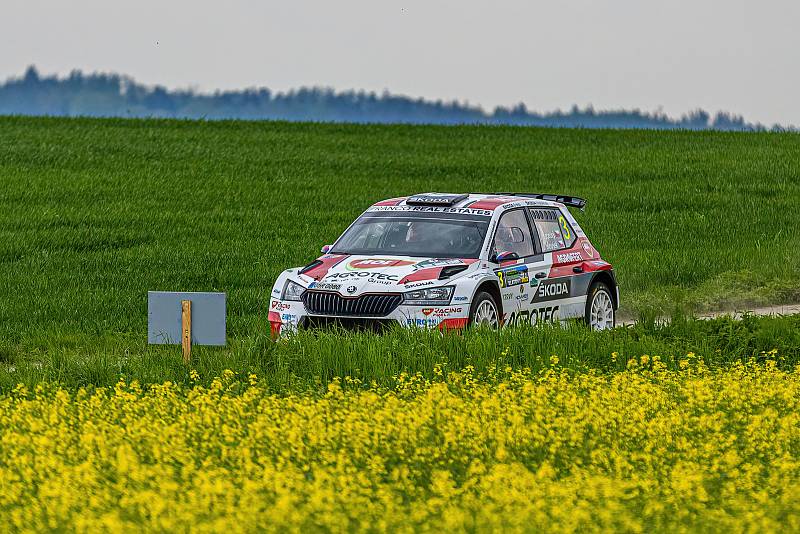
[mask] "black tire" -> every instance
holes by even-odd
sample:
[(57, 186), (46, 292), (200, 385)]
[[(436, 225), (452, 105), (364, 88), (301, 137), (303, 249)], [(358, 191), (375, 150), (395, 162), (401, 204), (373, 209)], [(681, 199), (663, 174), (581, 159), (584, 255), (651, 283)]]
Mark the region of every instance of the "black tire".
[[(481, 291), (476, 294), (471, 306), (469, 317), (469, 326), (479, 326), (476, 323), (476, 317), (481, 309), (481, 315), (487, 305), (483, 303), (488, 302), (494, 310), (495, 318), (496, 318), (494, 324), (489, 325), (494, 328), (499, 328), (501, 321), (501, 316), (500, 307), (493, 295), (485, 291)], [(480, 319), (484, 318), (482, 314), (479, 318)], [(484, 324), (482, 320), (480, 324)]]
[[(584, 321), (592, 330), (601, 330), (616, 327), (616, 311), (614, 308), (614, 302), (611, 290), (604, 282), (595, 282), (591, 285), (587, 295), (587, 299), (585, 308)], [(593, 307), (597, 301), (598, 310), (593, 310)]]

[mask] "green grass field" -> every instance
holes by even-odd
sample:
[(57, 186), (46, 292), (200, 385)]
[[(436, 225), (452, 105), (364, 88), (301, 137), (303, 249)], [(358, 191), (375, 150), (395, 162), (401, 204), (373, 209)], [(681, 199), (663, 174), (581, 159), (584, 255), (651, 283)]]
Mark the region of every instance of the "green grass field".
[[(0, 118), (0, 494), (0, 523), (13, 530), (139, 530), (516, 531), (797, 531), (799, 486), (800, 316), (694, 319), (686, 311), (800, 300), (800, 135), (256, 123)], [(587, 196), (589, 208), (577, 216), (594, 243), (617, 268), (625, 313), (641, 317), (637, 325), (596, 333), (577, 323), (450, 334), (395, 328), (383, 334), (307, 330), (276, 342), (269, 337), (266, 316), (272, 282), (283, 268), (307, 263), (369, 204), (381, 198), (430, 191), (537, 191)], [(190, 367), (184, 364), (178, 346), (147, 346), (147, 290), (212, 290), (228, 292), (228, 347), (195, 347)]]
[(0, 118), (0, 357), (17, 370), (23, 361), (43, 362), (58, 353), (75, 359), (145, 352), (147, 290), (210, 290), (227, 292), (231, 346), (259, 346), (266, 330), (266, 308), (271, 284), (282, 269), (307, 263), (368, 205), (382, 198), (427, 191), (526, 191), (563, 193), (587, 197), (590, 204), (576, 216), (604, 257), (615, 265), (621, 286), (623, 313), (712, 309), (800, 300), (800, 138), (797, 134), (568, 130), (473, 126), (457, 127), (336, 125), (255, 122), (206, 122), (27, 118)]

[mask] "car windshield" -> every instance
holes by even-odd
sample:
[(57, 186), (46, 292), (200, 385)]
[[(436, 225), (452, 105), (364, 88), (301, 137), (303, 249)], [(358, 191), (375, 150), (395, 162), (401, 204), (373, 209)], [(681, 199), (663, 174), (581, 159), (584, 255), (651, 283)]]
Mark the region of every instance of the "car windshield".
[(394, 217), (388, 218), (362, 217), (353, 224), (336, 243), (331, 253), (337, 254), (382, 255), (399, 255), (417, 257), (456, 258), (478, 258), (487, 230), (488, 222), (467, 220), (408, 217)]

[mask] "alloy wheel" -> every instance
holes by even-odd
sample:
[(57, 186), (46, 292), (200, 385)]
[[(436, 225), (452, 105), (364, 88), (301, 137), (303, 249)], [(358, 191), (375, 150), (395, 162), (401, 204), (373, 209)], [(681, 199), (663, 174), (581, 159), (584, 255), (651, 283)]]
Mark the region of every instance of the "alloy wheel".
[(590, 311), (590, 318), (589, 322), (590, 326), (593, 330), (603, 330), (613, 328), (614, 324), (614, 316), (613, 303), (610, 297), (606, 291), (602, 290), (596, 292), (593, 298)]
[(485, 325), (494, 328), (498, 327), (498, 313), (495, 305), (489, 298), (481, 302), (475, 312), (473, 321), (475, 325)]

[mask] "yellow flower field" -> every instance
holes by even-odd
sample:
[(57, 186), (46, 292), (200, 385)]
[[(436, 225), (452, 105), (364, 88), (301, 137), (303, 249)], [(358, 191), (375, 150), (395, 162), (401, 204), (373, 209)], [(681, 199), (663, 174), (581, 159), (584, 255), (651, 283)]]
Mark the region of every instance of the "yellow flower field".
[(272, 395), (262, 389), (253, 375), (239, 383), (230, 371), (207, 387), (181, 388), (169, 383), (144, 388), (121, 382), (115, 389), (69, 392), (46, 384), (31, 392), (22, 387), (0, 399), (0, 523), (8, 530), (88, 530), (241, 531), (269, 530), (528, 531), (622, 530), (627, 531), (800, 531), (800, 368), (781, 372), (770, 361), (710, 370), (688, 358), (680, 371), (666, 371), (658, 360), (643, 357), (618, 374), (568, 373), (555, 367), (541, 374), (505, 369), (479, 377), (470, 368), (432, 381), (402, 375), (393, 391), (347, 381), (331, 383), (326, 394)]

